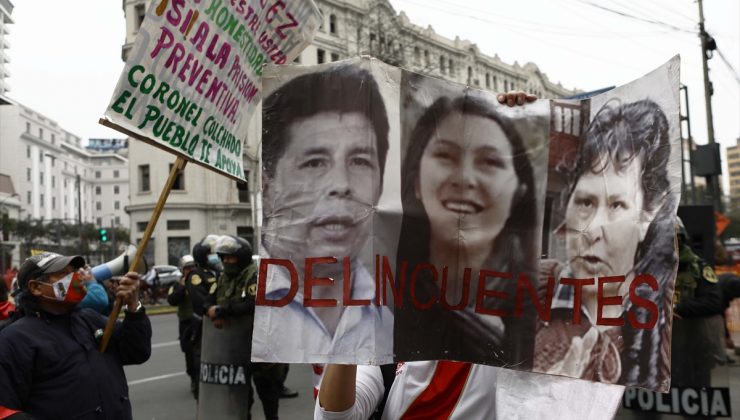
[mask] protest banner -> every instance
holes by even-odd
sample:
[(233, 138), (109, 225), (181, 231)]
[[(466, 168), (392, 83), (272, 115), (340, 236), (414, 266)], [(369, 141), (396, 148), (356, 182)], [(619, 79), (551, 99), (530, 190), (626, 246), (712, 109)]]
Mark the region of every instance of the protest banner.
[(667, 391), (669, 382), (671, 307), (677, 261), (673, 227), (680, 193), (680, 156), (678, 116), (678, 57), (637, 81), (585, 100), (540, 100), (514, 109), (498, 104), (494, 93), (408, 72), (365, 57), (319, 66), (266, 66), (263, 111), (263, 230), (252, 353), (252, 361), (373, 364), (419, 360), (457, 360)]
[[(172, 182), (188, 161), (236, 180), (244, 180), (243, 155), (249, 154), (245, 148), (250, 120), (261, 97), (260, 77), (264, 63), (281, 64), (290, 62), (309, 44), (320, 23), (320, 13), (313, 1), (283, 0), (159, 0), (151, 3), (110, 102), (100, 123), (149, 144), (174, 154), (178, 157), (157, 206), (160, 211), (166, 201)], [(154, 211), (132, 267), (136, 266), (160, 213)], [(107, 328), (100, 347), (104, 349), (111, 329)], [(118, 304), (108, 322), (111, 326), (119, 308)]]

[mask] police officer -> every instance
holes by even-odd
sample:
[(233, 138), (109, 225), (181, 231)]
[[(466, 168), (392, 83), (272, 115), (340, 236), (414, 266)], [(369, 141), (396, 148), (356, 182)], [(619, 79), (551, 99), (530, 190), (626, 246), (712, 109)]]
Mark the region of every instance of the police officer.
[[(253, 263), (251, 247), (247, 241), (241, 238), (227, 235), (221, 238), (216, 246), (216, 251), (222, 262), (223, 270), (218, 280), (215, 292), (210, 297), (211, 305), (208, 309), (207, 314), (216, 328), (222, 328), (231, 320), (244, 315), (249, 326), (250, 344), (254, 315), (255, 299), (257, 287), (257, 265)], [(284, 364), (264, 363), (249, 363), (247, 375), (252, 377), (264, 409), (265, 419), (278, 419), (278, 404), (285, 368)], [(247, 382), (250, 387), (248, 404), (250, 411), (254, 400), (251, 388), (251, 381), (247, 378)], [(246, 354), (251, 354), (251, 348), (245, 349)]]
[(181, 280), (170, 287), (168, 295), (168, 303), (178, 306), (179, 335), (181, 350), (185, 353), (186, 371), (191, 380), (191, 388), (194, 398), (198, 399), (202, 328), (202, 319), (205, 315), (207, 303), (211, 288), (215, 291), (216, 283), (216, 274), (209, 269), (208, 256), (211, 252), (211, 247), (201, 241), (193, 247), (192, 254), (183, 256), (180, 262), (183, 273)]
[(674, 313), (672, 353), (672, 386), (697, 387), (711, 387), (711, 370), (715, 363), (717, 354), (722, 353), (721, 328), (722, 296), (718, 284), (718, 279), (713, 269), (690, 248), (688, 235), (680, 219), (677, 220), (677, 230), (679, 253), (679, 264), (674, 295)]
[(679, 262), (674, 299), (674, 313), (683, 318), (707, 316), (723, 313), (721, 290), (718, 286), (718, 279), (713, 269), (700, 257), (694, 253), (690, 246), (687, 231), (678, 217), (678, 230)]

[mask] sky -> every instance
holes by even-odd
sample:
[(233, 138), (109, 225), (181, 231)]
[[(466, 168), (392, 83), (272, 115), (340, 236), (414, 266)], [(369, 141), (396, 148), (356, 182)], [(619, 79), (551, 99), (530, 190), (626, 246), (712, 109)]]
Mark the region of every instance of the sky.
[[(681, 80), (688, 87), (692, 134), (698, 145), (708, 142), (700, 45), (698, 34), (698, 6), (695, 0), (480, 0), (390, 0), (396, 12), (404, 11), (412, 22), (423, 27), (431, 25), (438, 34), (454, 39), (456, 35), (477, 44), (480, 51), (491, 56), (497, 54), (506, 63), (534, 62), (552, 81), (562, 83), (565, 87), (589, 90), (626, 83), (640, 77), (666, 62), (675, 54), (682, 55)], [(65, 129), (84, 138), (123, 136), (97, 123), (108, 103), (123, 66), (121, 50), (125, 37), (125, 20), (120, 0), (11, 0), (15, 6), (12, 16), (15, 24), (10, 27), (10, 97), (58, 122)], [(704, 0), (705, 28), (716, 39), (719, 50), (736, 71), (730, 70), (717, 53), (710, 61), (710, 74), (715, 92), (712, 100), (716, 140), (724, 147), (734, 145), (740, 134), (740, 3), (736, 0)]]

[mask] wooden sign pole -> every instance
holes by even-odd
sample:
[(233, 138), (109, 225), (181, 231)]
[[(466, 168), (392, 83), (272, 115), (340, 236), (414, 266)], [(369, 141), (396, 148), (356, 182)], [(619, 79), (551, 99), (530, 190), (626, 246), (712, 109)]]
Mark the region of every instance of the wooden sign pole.
[[(167, 199), (169, 194), (178, 175), (184, 170), (187, 160), (178, 156), (170, 172), (169, 177), (161, 193), (158, 201), (151, 216), (134, 258), (130, 265), (130, 271), (135, 271), (141, 260)], [(106, 349), (112, 334), (113, 328), (121, 310), (122, 306), (122, 300), (117, 297), (112, 311), (108, 318), (102, 339), (99, 346), (99, 351), (103, 353)]]

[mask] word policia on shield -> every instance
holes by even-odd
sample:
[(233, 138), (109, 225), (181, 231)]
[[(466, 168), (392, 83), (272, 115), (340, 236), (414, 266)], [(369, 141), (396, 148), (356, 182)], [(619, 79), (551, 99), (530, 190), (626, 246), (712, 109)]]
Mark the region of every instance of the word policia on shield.
[(678, 57), (633, 83), (584, 100), (541, 100), (514, 109), (498, 104), (493, 94), (402, 70), (365, 57), (321, 66), (266, 66), (263, 76), (263, 229), (252, 361), (381, 364), (397, 361), (450, 359), (662, 390), (668, 390), (673, 284), (677, 267), (674, 225), (680, 191), (678, 61)]
[(251, 116), (261, 97), (260, 77), (264, 63), (282, 64), (293, 60), (310, 42), (320, 22), (320, 15), (313, 1), (259, 0), (158, 0), (151, 3), (105, 115), (104, 123), (160, 148), (234, 179), (244, 179), (242, 154), (256, 155), (256, 148), (245, 143)]

